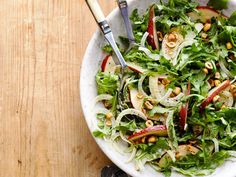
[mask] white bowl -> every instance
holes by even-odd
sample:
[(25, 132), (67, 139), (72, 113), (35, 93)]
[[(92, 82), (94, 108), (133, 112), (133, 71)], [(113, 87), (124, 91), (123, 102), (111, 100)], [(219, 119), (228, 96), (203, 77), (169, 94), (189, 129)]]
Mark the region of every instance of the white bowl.
[[(91, 132), (95, 130), (96, 118), (94, 113), (92, 109), (93, 101), (97, 94), (95, 76), (100, 67), (101, 62), (104, 57), (104, 54), (101, 49), (104, 44), (106, 43), (102, 35), (98, 29), (97, 31), (93, 36), (87, 48), (81, 68), (80, 81), (80, 94), (82, 106), (85, 118), (88, 126)], [(122, 154), (117, 151), (111, 144), (101, 139), (95, 139), (97, 143), (106, 155), (118, 166), (124, 171), (134, 177), (158, 177), (165, 176), (148, 166), (145, 166), (145, 170), (140, 172), (135, 170), (135, 165), (133, 162), (129, 163), (125, 163), (129, 156), (129, 154)], [(116, 38), (121, 35), (125, 36), (126, 34), (122, 19), (118, 9), (114, 9), (107, 19)], [(236, 162), (227, 161), (215, 171), (216, 172), (210, 176), (220, 176), (231, 177), (236, 176)], [(139, 9), (139, 13), (143, 13), (149, 6), (152, 2), (159, 2), (156, 0), (130, 0), (129, 3), (130, 13), (133, 9), (137, 8)], [(236, 0), (231, 0), (228, 5), (229, 9), (223, 11), (225, 15), (230, 15), (236, 8)], [(202, 5), (206, 5), (208, 1), (202, 0), (197, 1)], [(182, 176), (182, 175), (174, 173), (173, 172), (172, 176)]]

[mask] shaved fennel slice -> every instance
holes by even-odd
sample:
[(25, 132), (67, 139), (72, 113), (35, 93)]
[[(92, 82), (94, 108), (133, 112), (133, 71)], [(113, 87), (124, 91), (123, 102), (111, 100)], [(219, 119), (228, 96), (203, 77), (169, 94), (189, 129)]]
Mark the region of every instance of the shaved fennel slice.
[(160, 84), (159, 86), (158, 81), (159, 76), (154, 76), (156, 77), (150, 76), (149, 79), (149, 87), (151, 94), (152, 97), (157, 99), (158, 101), (161, 100), (161, 99), (165, 93), (165, 89), (163, 85)]
[(177, 60), (180, 53), (182, 49), (188, 46), (190, 46), (195, 42), (197, 42), (195, 41), (197, 40), (189, 39), (185, 41), (180, 44), (180, 46), (179, 46), (174, 59), (173, 60), (173, 64), (174, 66), (179, 62)]
[(212, 140), (214, 144), (214, 146), (215, 152), (219, 152), (219, 141), (215, 138), (212, 139)]
[(128, 160), (127, 158), (127, 162), (126, 160), (125, 163), (130, 163), (135, 157), (137, 151), (138, 150), (134, 147), (130, 156)]
[(225, 73), (228, 77), (232, 78), (233, 76), (230, 72), (226, 67), (223, 60), (221, 59), (220, 58), (219, 63), (220, 67), (223, 73)]
[(145, 47), (145, 43), (149, 34), (148, 32), (145, 32), (141, 40), (141, 45), (140, 43), (141, 47)]
[(143, 120), (147, 120), (147, 118), (144, 114), (144, 113), (138, 110), (134, 109), (127, 109), (123, 111), (122, 111), (118, 116), (116, 120), (116, 121), (115, 125), (118, 126), (119, 126), (120, 123), (122, 118), (126, 115), (135, 115), (143, 119)]
[(143, 89), (142, 84), (143, 86), (143, 82), (146, 77), (147, 76), (141, 76), (141, 77), (138, 82), (138, 90), (141, 94), (142, 92), (142, 95), (146, 96), (144, 97), (148, 96)]
[(139, 50), (144, 52), (148, 57), (156, 61), (160, 59), (160, 55), (158, 54), (153, 54), (148, 48), (144, 47), (139, 47)]
[(112, 95), (106, 94), (102, 94), (98, 95), (97, 97), (95, 97), (94, 101), (94, 105), (99, 102), (105, 100), (110, 100), (114, 97)]
[(202, 23), (196, 23), (195, 25), (195, 29), (196, 29), (198, 33), (200, 33), (204, 26)]

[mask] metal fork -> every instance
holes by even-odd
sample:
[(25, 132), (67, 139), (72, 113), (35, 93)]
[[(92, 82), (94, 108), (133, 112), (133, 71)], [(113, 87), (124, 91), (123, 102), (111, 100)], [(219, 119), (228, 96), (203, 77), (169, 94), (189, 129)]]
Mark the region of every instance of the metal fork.
[(116, 54), (117, 58), (115, 57), (113, 58), (115, 63), (118, 65), (121, 65), (122, 73), (121, 73), (123, 76), (124, 71), (127, 66), (127, 65), (122, 55), (119, 50), (117, 45), (116, 44), (113, 34), (109, 25), (102, 11), (100, 6), (97, 1), (98, 0), (86, 0), (86, 2), (90, 9), (95, 19), (101, 30), (104, 35), (105, 39), (106, 39), (113, 49), (114, 53)]
[(126, 30), (128, 39), (129, 41), (129, 46), (127, 50), (126, 49), (126, 53), (133, 47), (137, 45), (135, 41), (135, 40), (132, 27), (129, 17), (128, 4), (126, 0), (117, 0), (118, 5), (122, 16), (123, 18)]

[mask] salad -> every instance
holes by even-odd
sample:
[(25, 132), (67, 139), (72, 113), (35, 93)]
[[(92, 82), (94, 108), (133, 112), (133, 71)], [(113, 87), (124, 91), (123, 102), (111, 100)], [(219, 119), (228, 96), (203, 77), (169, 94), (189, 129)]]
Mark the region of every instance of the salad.
[(236, 72), (236, 10), (229, 18), (221, 13), (220, 9), (225, 7), (224, 3), (210, 1), (207, 6), (200, 6), (196, 3), (186, 0), (169, 0), (168, 3), (158, 3), (150, 5), (145, 14), (140, 15), (137, 9), (133, 11), (130, 17), (137, 45), (127, 51), (128, 45), (128, 38), (120, 36), (120, 49), (127, 63), (128, 67), (121, 76), (119, 65), (115, 65), (113, 59), (114, 55), (111, 47), (107, 45), (103, 47), (103, 51), (107, 53), (96, 76), (97, 89), (98, 95), (94, 101), (103, 104), (103, 108), (96, 110), (97, 129), (92, 133), (95, 137), (104, 139), (113, 143), (115, 149), (120, 150), (116, 142), (122, 142), (127, 144), (126, 152), (130, 152), (130, 157), (127, 162), (135, 161), (138, 170), (144, 170), (145, 163), (169, 177), (173, 170), (188, 176), (209, 175), (219, 166), (232, 157), (236, 156), (236, 84), (235, 80)]

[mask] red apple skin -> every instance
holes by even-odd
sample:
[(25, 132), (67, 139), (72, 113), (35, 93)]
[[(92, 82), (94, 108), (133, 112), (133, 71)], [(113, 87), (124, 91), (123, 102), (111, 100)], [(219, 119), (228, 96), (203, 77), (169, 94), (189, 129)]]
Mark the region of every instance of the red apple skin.
[(101, 66), (101, 67), (102, 72), (105, 72), (105, 69), (108, 62), (111, 58), (110, 57), (112, 56), (108, 55), (103, 59)]
[(146, 72), (147, 71), (140, 66), (136, 65), (136, 64), (131, 62), (127, 62), (127, 67), (128, 65), (129, 69), (135, 72), (140, 73), (142, 74)]
[(153, 5), (150, 9), (149, 16), (148, 31), (149, 34), (147, 38), (147, 41), (150, 46), (152, 46), (153, 50), (157, 49), (158, 51), (159, 49), (159, 44), (157, 34), (156, 25), (154, 21), (153, 23), (153, 19), (155, 16), (155, 5)]
[[(203, 10), (201, 9), (206, 10), (204, 9), (210, 10), (218, 14), (220, 14), (218, 11), (208, 6), (198, 6), (197, 9), (199, 10)], [(222, 14), (221, 14), (224, 18), (228, 18), (226, 15)]]
[[(186, 126), (187, 120), (187, 116), (189, 104), (189, 101), (187, 101), (186, 104), (181, 107), (180, 112), (180, 127), (183, 132)], [(190, 81), (188, 84), (188, 88), (186, 96), (190, 95), (191, 85)]]
[(146, 128), (128, 137), (128, 140), (133, 141), (141, 138), (145, 136), (152, 135), (162, 136), (166, 136), (168, 135), (167, 132), (167, 127), (164, 125), (157, 125), (155, 126)]
[(229, 80), (227, 80), (225, 81), (219, 85), (217, 89), (212, 93), (201, 103), (200, 108), (200, 112), (204, 112), (203, 111), (206, 107), (208, 105), (212, 102), (213, 98), (223, 91), (231, 85), (231, 84)]

